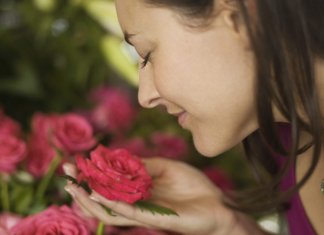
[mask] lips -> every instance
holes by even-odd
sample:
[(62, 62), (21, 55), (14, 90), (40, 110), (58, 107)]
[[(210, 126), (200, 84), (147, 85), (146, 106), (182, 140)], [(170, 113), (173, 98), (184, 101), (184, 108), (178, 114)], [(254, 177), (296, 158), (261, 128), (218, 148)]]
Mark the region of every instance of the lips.
[(169, 114), (170, 114), (177, 117), (178, 119), (178, 121), (179, 125), (183, 126), (184, 120), (185, 122), (187, 112), (183, 111), (176, 113), (169, 112)]
[(186, 118), (187, 114), (186, 112), (182, 112), (177, 115), (178, 119), (178, 121), (179, 125), (183, 126)]

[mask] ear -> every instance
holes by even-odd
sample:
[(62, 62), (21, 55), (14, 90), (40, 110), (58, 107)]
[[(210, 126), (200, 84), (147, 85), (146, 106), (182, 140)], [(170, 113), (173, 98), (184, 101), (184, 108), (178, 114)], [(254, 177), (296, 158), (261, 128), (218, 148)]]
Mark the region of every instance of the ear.
[[(218, 9), (220, 9), (219, 15), (221, 18), (224, 24), (229, 28), (241, 39), (248, 49), (249, 47), (250, 49), (250, 44), (248, 35), (241, 11), (241, 10), (238, 4), (240, 4), (235, 0), (218, 0)], [(252, 0), (248, 0), (246, 1), (250, 1)]]
[(240, 12), (238, 4), (235, 0), (218, 0), (216, 6), (219, 10), (220, 8), (220, 15), (227, 26), (231, 28), (236, 32), (238, 32), (240, 29), (240, 25), (242, 22), (240, 14)]

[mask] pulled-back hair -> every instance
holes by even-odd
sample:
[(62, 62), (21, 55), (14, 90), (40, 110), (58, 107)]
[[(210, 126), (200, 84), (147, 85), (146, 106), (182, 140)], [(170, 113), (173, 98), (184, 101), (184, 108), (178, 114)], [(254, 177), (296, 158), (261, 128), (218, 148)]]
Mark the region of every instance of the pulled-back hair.
[[(270, 210), (281, 208), (293, 193), (297, 191), (308, 179), (313, 172), (318, 162), (323, 142), (323, 126), (320, 112), (319, 99), (315, 83), (314, 59), (319, 58), (324, 59), (324, 0), (253, 0), (255, 5), (254, 13), (251, 17), (250, 10), (242, 0), (231, 0), (236, 2), (248, 30), (249, 37), (254, 51), (256, 64), (256, 88), (255, 93), (259, 125), (259, 129), (247, 137), (243, 142), (247, 156), (257, 176), (260, 185), (248, 191), (236, 195), (236, 203), (230, 205), (246, 212), (266, 212)], [(175, 10), (188, 19), (210, 19), (213, 15), (216, 0), (145, 0), (149, 5), (167, 7)], [(305, 151), (311, 147), (313, 148), (311, 164), (306, 173), (294, 187), (284, 192), (279, 192), (278, 187), (281, 180), (291, 166), (295, 164), (300, 153)], [(291, 145), (288, 149), (281, 143), (274, 117), (273, 103), (290, 123), (291, 127)], [(284, 166), (278, 170), (271, 155), (274, 152), (287, 156), (287, 160)], [(299, 142), (301, 131), (307, 131), (313, 139), (309, 144), (299, 149)], [(301, 107), (302, 117), (297, 107)]]

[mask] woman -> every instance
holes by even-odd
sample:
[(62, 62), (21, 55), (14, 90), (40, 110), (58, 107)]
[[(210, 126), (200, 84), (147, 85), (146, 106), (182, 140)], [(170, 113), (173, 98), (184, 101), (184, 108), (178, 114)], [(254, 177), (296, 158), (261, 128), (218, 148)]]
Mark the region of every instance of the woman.
[[(205, 235), (222, 234), (266, 234), (242, 212), (265, 212), (282, 206), (292, 195), (296, 200), (290, 204), (291, 212), (288, 219), (291, 234), (323, 234), (324, 199), (320, 192), (320, 185), (324, 175), (323, 127), (324, 105), (324, 15), (324, 2), (320, 0), (245, 0), (116, 0), (119, 21), (127, 42), (133, 45), (142, 59), (139, 71), (139, 103), (147, 109), (160, 105), (165, 106), (168, 113), (177, 116), (180, 125), (192, 133), (195, 146), (200, 153), (208, 157), (215, 156), (243, 141), (248, 157), (257, 174), (263, 166), (273, 179), (266, 181), (260, 178), (261, 186), (252, 192), (224, 202), (224, 195), (198, 171), (183, 163), (157, 158), (147, 160), (146, 165), (151, 175), (155, 177), (152, 200), (176, 210), (180, 217), (151, 215), (121, 202), (108, 201), (94, 192), (90, 197), (83, 191), (70, 184), (66, 188), (82, 207), (101, 220), (113, 225), (135, 225), (169, 230), (185, 234)], [(113, 209), (119, 216), (111, 217), (95, 202), (97, 201)], [(289, 177), (294, 185), (278, 186)], [(73, 166), (66, 166), (66, 173), (74, 175)]]

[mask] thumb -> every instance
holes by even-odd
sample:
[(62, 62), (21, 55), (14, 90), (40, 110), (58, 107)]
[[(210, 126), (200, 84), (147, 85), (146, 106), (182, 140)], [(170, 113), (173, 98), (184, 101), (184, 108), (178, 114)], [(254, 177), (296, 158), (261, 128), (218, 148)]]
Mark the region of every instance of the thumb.
[(77, 176), (77, 171), (76, 166), (70, 163), (64, 163), (63, 166), (64, 173), (74, 178), (78, 177)]
[(143, 161), (149, 174), (153, 177), (160, 177), (172, 168), (175, 162), (174, 160), (158, 157), (154, 157), (152, 158), (147, 158), (143, 159)]

